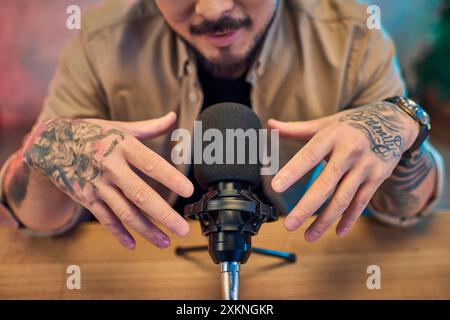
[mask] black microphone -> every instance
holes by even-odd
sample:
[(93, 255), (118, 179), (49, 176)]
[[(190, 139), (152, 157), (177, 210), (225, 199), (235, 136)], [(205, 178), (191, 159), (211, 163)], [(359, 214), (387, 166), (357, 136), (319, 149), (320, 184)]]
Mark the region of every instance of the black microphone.
[[(260, 150), (259, 131), (261, 127), (261, 123), (258, 117), (250, 108), (240, 104), (232, 103), (221, 103), (209, 107), (201, 113), (197, 121), (201, 121), (203, 133), (212, 128), (216, 133), (220, 132), (222, 137), (222, 163), (207, 164), (203, 163), (195, 163), (193, 168), (195, 180), (207, 191), (197, 203), (184, 206), (184, 217), (199, 220), (201, 226), (202, 234), (209, 237), (208, 250), (213, 262), (220, 265), (222, 274), (224, 295), (226, 299), (237, 299), (239, 284), (238, 272), (241, 264), (246, 263), (251, 253), (251, 237), (257, 234), (263, 223), (278, 220), (278, 213), (275, 207), (262, 203), (252, 191), (260, 182), (260, 176), (261, 162), (258, 156)], [(202, 143), (202, 155), (209, 144)], [(235, 137), (240, 134), (240, 138)]]

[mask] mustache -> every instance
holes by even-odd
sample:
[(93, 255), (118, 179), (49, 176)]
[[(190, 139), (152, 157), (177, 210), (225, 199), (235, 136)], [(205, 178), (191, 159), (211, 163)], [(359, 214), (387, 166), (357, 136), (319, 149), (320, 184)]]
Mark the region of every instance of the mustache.
[(192, 25), (189, 27), (191, 35), (203, 35), (219, 33), (235, 31), (241, 28), (248, 28), (252, 26), (252, 21), (249, 16), (241, 19), (237, 19), (230, 17), (225, 16), (215, 21), (205, 20), (197, 25)]

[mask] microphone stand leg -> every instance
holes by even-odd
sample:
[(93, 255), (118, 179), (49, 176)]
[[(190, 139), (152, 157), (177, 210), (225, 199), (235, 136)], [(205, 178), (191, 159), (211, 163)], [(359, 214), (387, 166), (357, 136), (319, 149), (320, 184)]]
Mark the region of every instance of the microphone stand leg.
[(176, 247), (175, 252), (176, 255), (181, 256), (185, 254), (190, 252), (203, 251), (208, 251), (208, 246), (206, 245), (204, 246), (200, 246), (182, 247)]
[[(296, 262), (296, 255), (293, 253), (267, 249), (253, 247), (252, 250), (253, 253), (272, 257), (280, 258), (292, 263)], [(175, 251), (176, 255), (181, 256), (187, 253), (192, 252), (202, 251), (206, 251), (208, 250), (208, 246), (193, 246), (191, 247), (177, 247)]]
[(257, 254), (274, 257), (280, 258), (292, 263), (296, 262), (296, 256), (294, 253), (278, 251), (276, 250), (265, 249), (261, 248), (253, 247), (252, 252)]

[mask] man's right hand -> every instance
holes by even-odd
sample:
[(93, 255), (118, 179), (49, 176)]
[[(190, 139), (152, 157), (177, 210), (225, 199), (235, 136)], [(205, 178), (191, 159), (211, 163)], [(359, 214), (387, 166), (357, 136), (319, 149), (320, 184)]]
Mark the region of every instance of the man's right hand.
[(54, 119), (39, 127), (30, 135), (23, 149), (24, 160), (31, 170), (36, 170), (52, 181), (54, 185), (83, 206), (91, 211), (99, 221), (103, 225), (113, 234), (122, 245), (130, 249), (135, 248), (135, 241), (125, 226), (134, 230), (157, 247), (164, 248), (168, 246), (170, 241), (167, 235), (152, 222), (160, 223), (178, 236), (186, 236), (189, 231), (189, 225), (161, 196), (138, 176), (132, 169), (137, 169), (149, 177), (161, 183), (182, 197), (189, 197), (193, 192), (193, 185), (185, 176), (159, 155), (142, 144), (138, 139), (149, 139), (166, 133), (176, 121), (176, 114), (172, 112), (161, 118), (138, 122), (118, 122), (94, 119), (72, 120)]

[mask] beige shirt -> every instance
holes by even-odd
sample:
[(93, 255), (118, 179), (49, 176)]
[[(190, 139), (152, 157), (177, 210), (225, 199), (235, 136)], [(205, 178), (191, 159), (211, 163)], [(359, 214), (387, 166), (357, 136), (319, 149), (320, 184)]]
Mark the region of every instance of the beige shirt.
[[(52, 118), (99, 118), (123, 121), (134, 121), (159, 117), (174, 110), (178, 115), (178, 127), (192, 130), (193, 124), (202, 107), (203, 95), (196, 72), (196, 65), (189, 48), (168, 26), (152, 0), (132, 2), (124, 0), (111, 0), (83, 14), (82, 29), (64, 51), (37, 123), (41, 123)], [(369, 30), (366, 24), (368, 17), (365, 6), (349, 0), (282, 0), (260, 54), (247, 74), (247, 81), (252, 84), (251, 95), (252, 107), (264, 124), (270, 117), (282, 120), (309, 120), (333, 114), (343, 109), (355, 107), (403, 94), (405, 87), (395, 61), (395, 50), (389, 37), (380, 30)], [(277, 204), (282, 212), (286, 212), (296, 204), (308, 185), (310, 173), (282, 195), (275, 194), (270, 187), (270, 177), (263, 177), (263, 187), (268, 197)], [(284, 165), (304, 144), (293, 140), (280, 140), (280, 167)], [(168, 135), (145, 142), (148, 147), (170, 160), (171, 141)], [(150, 182), (170, 204), (176, 200), (176, 196), (160, 185)], [(186, 164), (177, 168), (187, 175), (189, 168)]]

